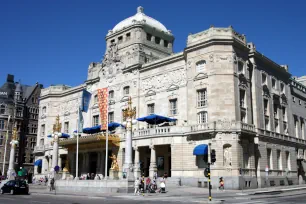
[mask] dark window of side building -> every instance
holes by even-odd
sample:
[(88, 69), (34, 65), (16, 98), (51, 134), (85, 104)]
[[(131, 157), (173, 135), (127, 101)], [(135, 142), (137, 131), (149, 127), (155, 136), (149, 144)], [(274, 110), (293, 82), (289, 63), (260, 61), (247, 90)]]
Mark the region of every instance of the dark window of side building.
[(123, 42), (123, 36), (119, 36), (118, 39), (118, 44)]
[(277, 89), (276, 85), (276, 81), (273, 77), (272, 80), (272, 87), (273, 89)]
[(4, 129), (4, 120), (0, 120), (0, 130)]
[(155, 37), (155, 42), (156, 44), (160, 44), (161, 38), (157, 37)]
[(147, 37), (146, 35), (148, 41), (151, 41), (152, 39), (152, 35), (147, 33)]
[(5, 105), (1, 104), (3, 105), (0, 105), (0, 114), (5, 114)]
[(0, 146), (4, 145), (4, 136), (2, 135), (0, 135)]
[(167, 49), (169, 42), (166, 40), (164, 40), (164, 47), (166, 47)]
[(130, 32), (129, 34), (128, 32), (126, 35), (126, 41), (130, 40), (131, 36)]
[(112, 90), (113, 91), (109, 91), (109, 98), (112, 99), (114, 98), (114, 91)]
[(114, 112), (109, 112), (108, 118), (109, 116), (108, 120), (108, 123), (113, 123), (114, 121)]

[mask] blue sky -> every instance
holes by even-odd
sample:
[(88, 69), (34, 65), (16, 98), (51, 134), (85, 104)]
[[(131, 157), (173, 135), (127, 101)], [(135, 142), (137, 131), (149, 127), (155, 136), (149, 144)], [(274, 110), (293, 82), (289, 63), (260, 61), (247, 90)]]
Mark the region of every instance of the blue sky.
[(86, 79), (89, 62), (100, 61), (105, 51), (105, 36), (108, 30), (113, 28), (120, 21), (135, 14), (137, 6), (142, 5), (146, 14), (158, 20), (166, 26), (175, 35), (174, 51), (178, 52), (184, 50), (188, 34), (202, 31), (208, 29), (211, 24), (217, 27), (227, 27), (231, 24), (237, 32), (246, 34), (248, 41), (254, 42), (259, 51), (279, 64), (288, 64), (291, 73), (298, 76), (306, 74), (306, 67), (305, 63), (306, 55), (306, 2), (302, 1), (262, 0), (251, 1), (239, 0), (231, 1), (227, 0), (211, 1), (198, 0), (190, 1), (166, 0), (143, 1), (135, 0), (126, 1), (122, 0), (111, 1), (97, 0), (0, 0), (0, 83), (4, 82), (8, 73), (15, 75), (15, 79), (27, 84), (42, 83), (45, 87), (51, 84), (66, 84), (74, 86), (83, 83)]

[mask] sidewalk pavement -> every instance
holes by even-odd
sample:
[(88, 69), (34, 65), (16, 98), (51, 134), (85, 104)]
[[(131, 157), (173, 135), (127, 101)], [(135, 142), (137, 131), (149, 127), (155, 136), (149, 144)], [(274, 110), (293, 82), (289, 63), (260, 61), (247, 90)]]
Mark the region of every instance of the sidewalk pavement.
[[(223, 191), (215, 189), (212, 189), (212, 193), (213, 197), (217, 198), (236, 197), (244, 196), (269, 195), (282, 194), (282, 193), (298, 191), (302, 190), (306, 190), (306, 185), (296, 185), (294, 186), (282, 186), (267, 188), (263, 188), (243, 190), (225, 190)], [(153, 196), (155, 195), (159, 197), (208, 197), (208, 188), (201, 188), (185, 186), (180, 186), (176, 187), (167, 187), (167, 193), (146, 194), (146, 196)], [(48, 186), (38, 185), (30, 185), (30, 193), (37, 194), (48, 194), (52, 195), (56, 194), (67, 195), (86, 196), (105, 197), (110, 197), (114, 196), (127, 195), (122, 193), (107, 193), (93, 194), (89, 194), (85, 192), (78, 192), (64, 193), (52, 191), (50, 192)]]

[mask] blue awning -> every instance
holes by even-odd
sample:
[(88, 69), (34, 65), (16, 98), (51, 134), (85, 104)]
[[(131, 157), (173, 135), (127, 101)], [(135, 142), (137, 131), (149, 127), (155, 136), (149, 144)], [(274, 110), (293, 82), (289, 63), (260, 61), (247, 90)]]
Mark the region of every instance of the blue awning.
[(196, 156), (203, 155), (207, 155), (208, 153), (208, 145), (206, 144), (202, 144), (197, 146), (196, 146), (193, 151), (193, 155), (198, 155)]
[(42, 159), (38, 159), (40, 160), (36, 160), (34, 164), (34, 166), (42, 167)]
[[(69, 138), (71, 136), (65, 133), (60, 133), (63, 135), (59, 138)], [(51, 134), (46, 137), (51, 138), (52, 138), (52, 135)]]
[[(102, 132), (101, 127), (101, 125), (99, 125), (95, 126), (86, 128), (83, 129), (83, 133), (92, 134), (93, 134), (97, 133)], [(110, 123), (108, 125), (108, 130), (111, 131), (115, 130), (116, 128), (120, 126), (123, 127), (125, 127), (122, 124), (114, 122)]]
[(156, 124), (154, 125), (160, 124), (166, 122), (173, 122), (177, 120), (177, 119), (167, 117), (154, 114), (150, 114), (152, 115), (149, 115), (145, 117), (138, 118), (137, 120), (142, 122), (146, 122), (153, 125)]

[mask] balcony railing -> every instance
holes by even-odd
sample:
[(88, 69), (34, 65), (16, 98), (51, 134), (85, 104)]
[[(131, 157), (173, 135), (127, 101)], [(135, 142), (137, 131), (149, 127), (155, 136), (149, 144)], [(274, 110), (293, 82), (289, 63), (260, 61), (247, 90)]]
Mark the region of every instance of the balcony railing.
[(133, 137), (151, 136), (156, 135), (167, 135), (172, 134), (170, 135), (177, 134), (181, 134), (187, 132), (189, 132), (190, 128), (191, 127), (185, 126), (187, 127), (181, 126), (168, 126), (166, 127), (160, 127), (145, 129), (141, 130), (137, 130), (133, 132)]
[(34, 149), (34, 153), (43, 153), (45, 150), (45, 146), (43, 145), (39, 145), (41, 146), (35, 146)]
[(288, 141), (302, 144), (306, 144), (306, 140), (299, 138), (294, 137), (287, 135), (275, 132), (262, 129), (258, 129), (258, 133), (261, 135), (269, 137), (271, 137), (279, 139)]
[(191, 126), (191, 132), (204, 131), (218, 130), (218, 131), (222, 130), (241, 131), (248, 131), (255, 132), (255, 126), (253, 125), (241, 122), (231, 121), (218, 121), (211, 123), (207, 123), (199, 124)]

